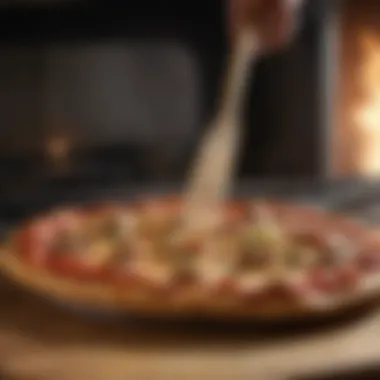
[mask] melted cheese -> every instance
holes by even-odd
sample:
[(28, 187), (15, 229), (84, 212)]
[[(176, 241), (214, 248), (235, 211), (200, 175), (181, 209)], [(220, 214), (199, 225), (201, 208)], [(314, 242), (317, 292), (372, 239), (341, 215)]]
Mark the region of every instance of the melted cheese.
[(347, 237), (338, 234), (334, 234), (329, 236), (328, 241), (330, 248), (332, 257), (334, 264), (338, 266), (342, 266), (353, 258), (357, 251), (351, 241)]
[(96, 267), (96, 268), (104, 266), (114, 255), (115, 251), (114, 247), (112, 243), (106, 240), (102, 240), (92, 243), (83, 256), (82, 259), (86, 264), (92, 267)]
[(218, 239), (211, 239), (205, 243), (196, 263), (195, 268), (196, 273), (200, 281), (207, 287), (213, 287), (218, 285), (232, 273), (237, 255), (236, 252), (231, 252), (228, 245), (223, 244), (223, 241)]
[(150, 283), (158, 285), (167, 285), (171, 282), (175, 275), (175, 269), (171, 263), (159, 259), (156, 254), (154, 243), (148, 240), (142, 239), (138, 239), (133, 242), (134, 256), (128, 266), (128, 270), (132, 273), (136, 274), (138, 277), (143, 279)]
[(138, 218), (132, 213), (127, 212), (125, 213), (121, 213), (117, 215), (117, 219), (120, 226), (122, 230), (126, 233), (131, 233), (135, 231), (138, 225)]
[(114, 217), (115, 227), (116, 231), (115, 232), (114, 237), (122, 242), (126, 243), (129, 239), (135, 235), (138, 225), (138, 220), (136, 216), (131, 213), (117, 213)]
[(228, 266), (222, 263), (214, 262), (205, 262), (195, 268), (199, 279), (202, 284), (208, 288), (217, 287), (227, 277), (230, 272)]
[(140, 278), (145, 280), (149, 283), (161, 286), (169, 285), (175, 277), (175, 270), (170, 264), (152, 260), (146, 260), (148, 261), (141, 260), (137, 260), (129, 266), (130, 271), (136, 275)]
[(257, 293), (261, 291), (267, 287), (271, 283), (271, 279), (265, 272), (262, 271), (258, 272), (249, 272), (240, 274), (234, 278), (234, 282), (236, 287), (240, 292), (245, 293)]
[(363, 292), (368, 295), (373, 293), (378, 294), (378, 293), (380, 286), (380, 277), (379, 273), (374, 273), (376, 274), (367, 274), (361, 278), (360, 283), (358, 289), (359, 291)]
[(318, 253), (315, 249), (307, 247), (301, 248), (298, 253), (300, 256), (298, 263), (298, 265), (302, 268), (309, 268), (315, 266), (318, 262), (319, 258), (319, 254)]
[(253, 213), (255, 213), (257, 218), (254, 228), (255, 235), (254, 236), (256, 244), (266, 247), (271, 256), (271, 265), (273, 273), (282, 272), (286, 269), (286, 263), (287, 241), (284, 232), (275, 217), (265, 205), (265, 204), (253, 205)]
[(305, 270), (301, 269), (294, 269), (296, 270), (291, 270), (287, 271), (286, 275), (282, 278), (282, 283), (290, 287), (291, 288), (299, 289), (299, 288), (304, 286), (308, 278), (307, 272)]

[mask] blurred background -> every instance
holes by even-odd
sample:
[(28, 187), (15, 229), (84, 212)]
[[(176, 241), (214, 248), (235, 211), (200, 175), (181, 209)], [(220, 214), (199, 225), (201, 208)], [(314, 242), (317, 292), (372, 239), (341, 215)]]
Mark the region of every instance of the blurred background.
[[(27, 215), (53, 204), (73, 199), (96, 198), (100, 194), (111, 196), (110, 189), (125, 189), (152, 184), (180, 183), (184, 178), (195, 149), (214, 110), (226, 60), (227, 48), (224, 0), (190, 1), (0, 0), (0, 231)], [(305, 0), (299, 33), (294, 41), (283, 51), (261, 59), (249, 90), (244, 119), (244, 138), (238, 172), (238, 181), (253, 184), (245, 188), (250, 195), (260, 182), (262, 192), (276, 190), (278, 195), (289, 190), (284, 184), (295, 184), (298, 194), (306, 192), (318, 200), (342, 200), (346, 195), (363, 196), (368, 183), (375, 184), (374, 200), (379, 204), (380, 187), (375, 181), (380, 171), (380, 0)], [(276, 364), (322, 367), (326, 359), (335, 361), (337, 354), (344, 364), (369, 354), (378, 361), (378, 317), (364, 335), (369, 339), (360, 345), (356, 331), (346, 340), (339, 336), (329, 352), (330, 332), (325, 333), (325, 346), (318, 345), (312, 350), (300, 349), (296, 357), (286, 341), (277, 347), (282, 354), (263, 361), (269, 370)], [(35, 319), (43, 322), (43, 330), (85, 341), (75, 328), (70, 336), (70, 321), (56, 312), (47, 312), (31, 301), (18, 310), (19, 319), (34, 328), (32, 310), (37, 312)], [(12, 310), (5, 307), (1, 314), (23, 339), (26, 324), (15, 328), (19, 322)], [(130, 329), (122, 336), (117, 325), (113, 334), (108, 331), (103, 334), (123, 347), (130, 338)], [(261, 361), (259, 344), (253, 356), (246, 356), (248, 366), (236, 365), (239, 371)], [(375, 208), (372, 202), (363, 212), (368, 221), (370, 209), (378, 223), (380, 219), (380, 207)], [(16, 306), (22, 295), (10, 294), (5, 286), (0, 288)], [(81, 326), (93, 346), (93, 330), (87, 323), (88, 330)], [(9, 352), (8, 342), (0, 343), (0, 352)], [(144, 346), (144, 341), (138, 333), (135, 341)], [(64, 368), (76, 369), (68, 360)], [(2, 319), (5, 332), (12, 331)], [(91, 357), (89, 368), (98, 360)], [(61, 317), (63, 328), (56, 329)]]
[[(224, 1), (191, 2), (147, 1), (134, 2), (63, 0), (12, 0), (0, 2), (0, 197), (5, 208), (28, 197), (57, 198), (59, 194), (100, 186), (126, 186), (137, 183), (179, 181), (183, 179), (197, 143), (213, 111), (226, 59), (227, 47)], [(375, 0), (306, 0), (300, 30), (294, 42), (284, 51), (262, 58), (249, 91), (244, 122), (245, 133), (239, 169), (239, 179), (328, 179), (375, 176), (380, 168), (380, 137), (376, 125), (380, 99), (376, 85), (380, 47), (376, 33), (380, 23), (376, 21), (380, 7)]]

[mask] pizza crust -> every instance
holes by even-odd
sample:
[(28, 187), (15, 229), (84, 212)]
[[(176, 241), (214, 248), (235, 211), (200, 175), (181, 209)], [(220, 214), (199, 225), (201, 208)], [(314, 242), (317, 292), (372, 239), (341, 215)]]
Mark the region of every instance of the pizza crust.
[(101, 310), (107, 309), (124, 312), (143, 317), (182, 317), (189, 318), (193, 317), (210, 318), (224, 320), (274, 320), (313, 316), (327, 316), (372, 302), (380, 297), (380, 275), (375, 276), (362, 288), (348, 295), (336, 297), (328, 297), (320, 302), (299, 304), (283, 303), (256, 305), (250, 305), (248, 301), (231, 296), (212, 294), (205, 294), (199, 298), (197, 289), (188, 289), (187, 294), (181, 294), (176, 297), (158, 297), (147, 288), (141, 287), (129, 291), (121, 286), (87, 282), (71, 279), (56, 277), (43, 270), (37, 270), (21, 262), (15, 253), (10, 250), (3, 250), (0, 263), (2, 271), (9, 278), (35, 292), (72, 305)]

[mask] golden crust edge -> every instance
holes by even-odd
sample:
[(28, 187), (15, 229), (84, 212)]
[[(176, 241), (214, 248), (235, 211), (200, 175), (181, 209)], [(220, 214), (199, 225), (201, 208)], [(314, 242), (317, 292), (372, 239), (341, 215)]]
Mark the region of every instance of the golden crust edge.
[(169, 299), (164, 297), (160, 298), (143, 288), (139, 293), (126, 291), (124, 287), (107, 284), (87, 283), (73, 279), (63, 278), (49, 274), (45, 271), (33, 268), (23, 263), (17, 258), (17, 254), (8, 249), (1, 249), (0, 269), (5, 276), (27, 289), (58, 301), (77, 306), (98, 310), (111, 310), (124, 312), (139, 316), (158, 317), (197, 317), (214, 318), (223, 320), (228, 319), (244, 320), (251, 319), (277, 320), (302, 317), (325, 316), (333, 315), (350, 309), (371, 303), (380, 297), (380, 288), (372, 292), (364, 292), (346, 297), (342, 297), (333, 304), (326, 307), (318, 308), (300, 304), (278, 305), (259, 309), (250, 307), (245, 303), (233, 297), (225, 298), (214, 296), (196, 300), (196, 307), (192, 300), (188, 302)]

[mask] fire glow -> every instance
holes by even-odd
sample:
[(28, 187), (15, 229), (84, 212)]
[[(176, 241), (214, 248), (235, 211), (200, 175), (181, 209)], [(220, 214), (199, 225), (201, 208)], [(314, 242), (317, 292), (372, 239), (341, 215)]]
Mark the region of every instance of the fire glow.
[(361, 93), (361, 100), (358, 108), (355, 109), (355, 125), (354, 138), (357, 139), (358, 146), (356, 164), (360, 174), (370, 177), (375, 177), (380, 176), (380, 38), (374, 34), (370, 33), (365, 33), (360, 37), (360, 42), (363, 54), (359, 74), (359, 82)]

